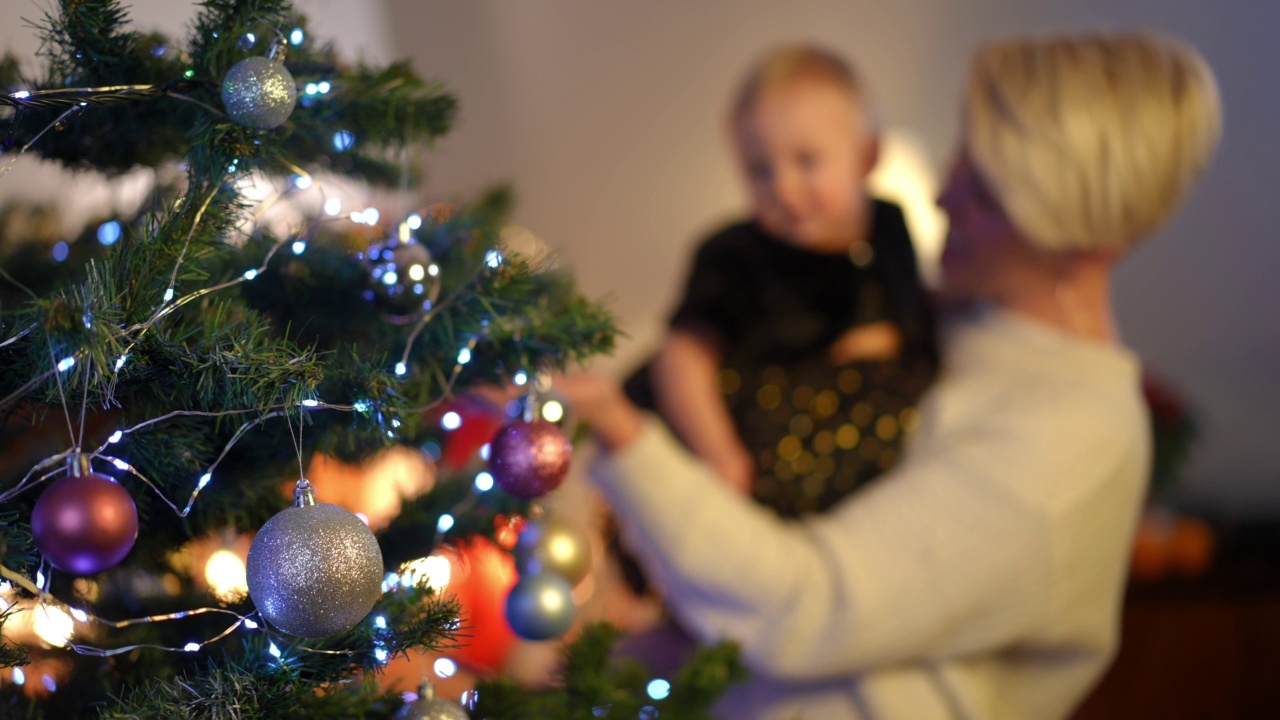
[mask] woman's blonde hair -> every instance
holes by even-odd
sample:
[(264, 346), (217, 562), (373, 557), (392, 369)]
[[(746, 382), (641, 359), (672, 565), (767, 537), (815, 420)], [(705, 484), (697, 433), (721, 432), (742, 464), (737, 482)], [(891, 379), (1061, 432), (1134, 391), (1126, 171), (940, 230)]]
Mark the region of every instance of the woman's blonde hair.
[(852, 65), (834, 52), (809, 44), (793, 44), (776, 48), (762, 56), (750, 69), (740, 85), (731, 107), (730, 123), (736, 126), (755, 106), (760, 97), (768, 90), (805, 82), (815, 82), (828, 84), (847, 93), (857, 106), (869, 132), (874, 133), (878, 130), (877, 114), (860, 76)]
[(1209, 66), (1193, 48), (1173, 39), (1149, 33), (1097, 34), (999, 41), (981, 48), (974, 59), (966, 97), (967, 150), (973, 164), (1016, 227), (1036, 246), (1055, 251), (1125, 251), (1156, 229), (1172, 214), (1212, 155), (1221, 133), (1221, 112), (1217, 86)]

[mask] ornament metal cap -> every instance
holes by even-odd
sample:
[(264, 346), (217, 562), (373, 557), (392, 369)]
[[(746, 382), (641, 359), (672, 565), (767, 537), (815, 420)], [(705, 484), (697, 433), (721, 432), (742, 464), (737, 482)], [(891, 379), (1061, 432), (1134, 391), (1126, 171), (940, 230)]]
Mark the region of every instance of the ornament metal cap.
[(302, 507), (315, 506), (317, 503), (314, 490), (312, 486), (306, 478), (300, 478), (295, 486), (293, 507)]
[(419, 700), (430, 702), (434, 700), (435, 696), (435, 689), (433, 684), (428, 679), (424, 678), (421, 682), (418, 687), (417, 693)]
[(272, 41), (266, 53), (266, 57), (276, 62), (283, 63), (286, 57), (288, 45), (283, 36), (277, 35)]
[(92, 472), (91, 467), (90, 456), (76, 450), (68, 457), (67, 466), (69, 475), (75, 477), (87, 476)]

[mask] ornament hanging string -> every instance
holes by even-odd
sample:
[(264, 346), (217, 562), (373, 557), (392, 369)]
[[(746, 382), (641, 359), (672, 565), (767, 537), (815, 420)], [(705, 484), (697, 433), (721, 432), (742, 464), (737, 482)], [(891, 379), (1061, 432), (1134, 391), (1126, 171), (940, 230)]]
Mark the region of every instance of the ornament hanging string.
[(84, 386), (83, 390), (79, 421), (79, 431), (78, 436), (75, 441), (75, 447), (79, 448), (83, 446), (84, 435), (86, 422), (86, 412), (88, 404), (88, 393), (91, 379), (90, 372), (91, 358), (82, 364), (84, 368), (83, 382)]
[(71, 416), (62, 381), (60, 365), (62, 361), (58, 360), (52, 346), (51, 340), (47, 340), (51, 359), (54, 365), (56, 383), (58, 388), (60, 401), (72, 445), (72, 452), (78, 451), (77, 435), (72, 425)]
[(299, 405), (299, 426), (297, 435), (295, 437), (289, 416), (288, 409), (284, 410), (284, 414), (287, 426), (296, 451), (299, 469), (299, 488), (305, 481), (305, 473), (303, 457), (302, 434), (302, 426), (304, 421), (302, 416), (301, 405)]

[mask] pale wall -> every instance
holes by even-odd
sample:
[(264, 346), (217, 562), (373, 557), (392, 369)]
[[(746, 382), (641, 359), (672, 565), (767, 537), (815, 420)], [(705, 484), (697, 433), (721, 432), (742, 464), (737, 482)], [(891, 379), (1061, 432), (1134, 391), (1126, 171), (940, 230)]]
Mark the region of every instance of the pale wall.
[(1280, 379), (1280, 333), (1274, 316), (1280, 306), (1279, 202), (1274, 199), (1280, 180), (1279, 5), (1273, 2), (1172, 0), (909, 0), (891, 3), (862, 0), (646, 0), (429, 1), (389, 0), (396, 49), (412, 56), (420, 71), (450, 82), (462, 99), (459, 127), (429, 158), (431, 198), (449, 197), (500, 180), (513, 181), (522, 200), (517, 219), (564, 253), (591, 295), (610, 295), (632, 339), (608, 368), (626, 367), (652, 345), (664, 312), (674, 298), (691, 241), (717, 222), (740, 211), (741, 199), (719, 131), (726, 96), (745, 64), (765, 46), (792, 39), (817, 39), (853, 56), (868, 75), (891, 127), (917, 136), (936, 172), (943, 170), (956, 134), (955, 110), (967, 57), (981, 39), (998, 34), (1059, 28), (1152, 26), (1182, 35), (1201, 48), (1218, 71), (1227, 108), (1227, 139), (1213, 168), (1177, 222), (1121, 270), (1118, 302), (1125, 336), (1152, 365), (1184, 387), (1204, 409), (1205, 435), (1187, 492), (1202, 500), (1248, 510), (1280, 508)]

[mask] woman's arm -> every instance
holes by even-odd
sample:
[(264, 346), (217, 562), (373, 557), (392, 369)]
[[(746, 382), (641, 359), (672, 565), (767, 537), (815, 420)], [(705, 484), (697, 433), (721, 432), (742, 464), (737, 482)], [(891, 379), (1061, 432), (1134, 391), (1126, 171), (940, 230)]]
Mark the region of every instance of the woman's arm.
[(704, 639), (727, 637), (739, 642), (751, 666), (781, 677), (817, 678), (906, 661), (983, 651), (1015, 639), (1048, 611), (1044, 600), (1052, 561), (1044, 517), (1002, 483), (973, 464), (982, 453), (958, 452), (943, 455), (922, 446), (899, 469), (825, 514), (802, 523), (786, 522), (720, 484), (706, 466), (683, 450), (661, 426), (606, 400), (579, 414), (602, 431), (601, 439), (615, 450), (602, 455), (592, 473), (611, 502), (643, 563), (664, 590), (675, 613)]

